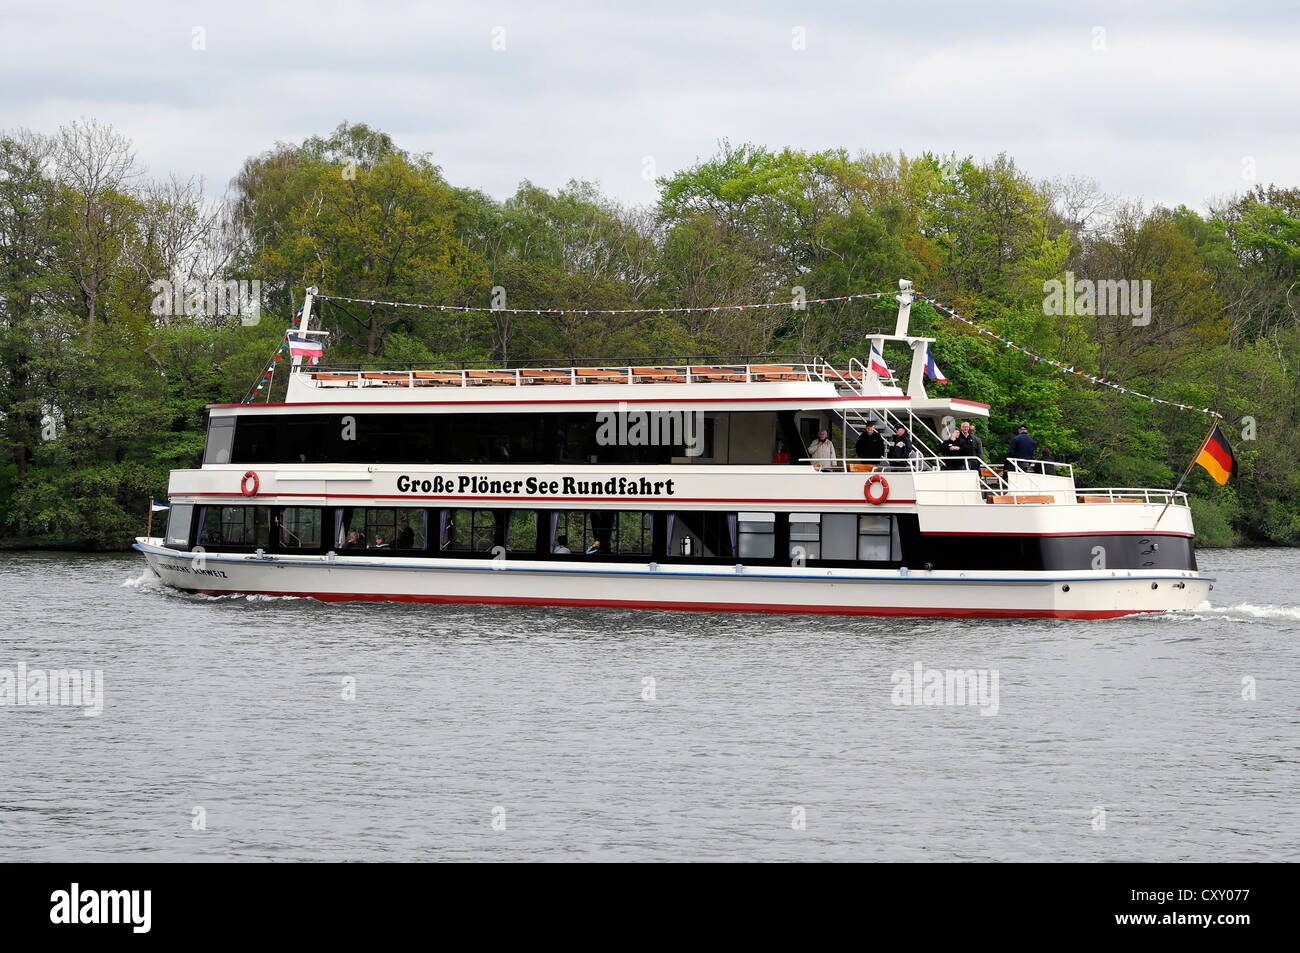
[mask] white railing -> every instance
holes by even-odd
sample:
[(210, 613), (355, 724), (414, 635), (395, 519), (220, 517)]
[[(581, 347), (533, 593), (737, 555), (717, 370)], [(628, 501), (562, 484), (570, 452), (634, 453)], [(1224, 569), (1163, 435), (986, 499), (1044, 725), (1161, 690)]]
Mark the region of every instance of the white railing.
[(1189, 506), (1188, 493), (1181, 491), (1176, 493), (1167, 489), (1139, 488), (1088, 488), (1077, 490), (1078, 502), (1087, 504), (1100, 503), (1138, 503), (1154, 505), (1162, 505), (1167, 504)]
[(675, 383), (735, 383), (820, 382), (859, 389), (862, 379), (852, 365), (846, 373), (823, 362), (811, 363), (636, 365), (573, 367), (526, 367), (510, 369), (419, 369), (389, 370), (344, 369), (306, 365), (295, 368), (293, 373), (309, 376), (314, 386), (325, 388), (392, 387), (402, 388), (553, 385)]

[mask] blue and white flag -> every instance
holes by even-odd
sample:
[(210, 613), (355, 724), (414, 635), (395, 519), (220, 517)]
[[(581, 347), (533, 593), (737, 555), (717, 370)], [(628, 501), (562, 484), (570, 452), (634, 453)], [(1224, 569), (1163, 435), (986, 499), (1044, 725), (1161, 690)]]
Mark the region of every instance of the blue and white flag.
[(169, 506), (161, 504), (151, 499), (151, 511), (156, 512), (168, 510)]

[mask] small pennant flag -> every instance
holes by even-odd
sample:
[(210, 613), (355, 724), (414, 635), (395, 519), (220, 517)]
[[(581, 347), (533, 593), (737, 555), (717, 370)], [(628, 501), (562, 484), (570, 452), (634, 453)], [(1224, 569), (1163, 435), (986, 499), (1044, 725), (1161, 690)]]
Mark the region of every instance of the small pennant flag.
[(151, 499), (151, 511), (156, 512), (168, 510), (169, 506), (161, 504)]
[(1199, 452), (1195, 462), (1202, 467), (1221, 485), (1226, 484), (1229, 478), (1237, 473), (1237, 462), (1230, 446), (1220, 427), (1216, 424)]
[(871, 348), (869, 360), (871, 370), (880, 376), (888, 378), (893, 376), (891, 372), (884, 360), (883, 356), (874, 344)]
[(323, 355), (323, 345), (320, 341), (307, 338), (301, 338), (291, 335), (288, 339), (292, 356), (319, 357)]
[(936, 363), (932, 352), (927, 347), (927, 356), (925, 372), (930, 379), (940, 383), (947, 383), (947, 379), (943, 375)]

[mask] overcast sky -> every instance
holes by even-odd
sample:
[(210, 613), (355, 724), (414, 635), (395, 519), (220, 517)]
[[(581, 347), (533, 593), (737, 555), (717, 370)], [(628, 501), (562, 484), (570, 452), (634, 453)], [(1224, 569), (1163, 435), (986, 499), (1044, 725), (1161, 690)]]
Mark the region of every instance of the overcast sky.
[(383, 129), (407, 150), (431, 153), (450, 182), (505, 197), (525, 178), (550, 189), (586, 177), (623, 202), (653, 201), (653, 178), (713, 154), (719, 138), (783, 147), (993, 156), (1004, 150), (1035, 178), (1083, 173), (1116, 194), (1203, 209), (1208, 199), (1240, 192), (1256, 182), (1300, 186), (1300, 15), (1281, 3), (1065, 3), (892, 2), (709, 3), (656, 0), (618, 4), (323, 2), (0, 2), (0, 128), (28, 127), (45, 133), (82, 116), (108, 121), (131, 138), (150, 174), (203, 175), (210, 192), (221, 192), (247, 156), (331, 130), (343, 119)]

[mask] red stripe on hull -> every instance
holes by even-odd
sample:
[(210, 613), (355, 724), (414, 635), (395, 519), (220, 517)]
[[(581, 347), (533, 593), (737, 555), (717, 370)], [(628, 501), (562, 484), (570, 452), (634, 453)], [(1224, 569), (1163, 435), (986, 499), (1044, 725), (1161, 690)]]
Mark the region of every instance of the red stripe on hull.
[(1159, 610), (1050, 610), (843, 606), (706, 602), (685, 604), (662, 604), (631, 600), (558, 598), (536, 599), (527, 597), (400, 594), (201, 590), (186, 590), (208, 596), (247, 595), (307, 597), (326, 602), (403, 602), (418, 603), (638, 609), (647, 610), (846, 615), (886, 617), (968, 618), (1039, 618), (1106, 619)]

